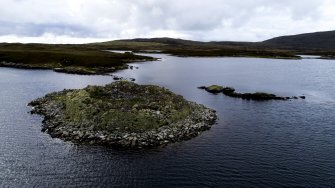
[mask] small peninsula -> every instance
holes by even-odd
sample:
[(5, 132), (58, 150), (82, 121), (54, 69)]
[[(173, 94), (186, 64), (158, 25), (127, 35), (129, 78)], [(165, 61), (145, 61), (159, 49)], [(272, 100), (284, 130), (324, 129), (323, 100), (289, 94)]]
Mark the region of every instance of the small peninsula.
[(120, 70), (128, 68), (128, 63), (142, 61), (153, 61), (157, 59), (151, 57), (136, 55), (132, 53), (115, 53), (89, 47), (84, 45), (46, 44), (18, 44), (2, 43), (0, 46), (0, 67), (7, 67), (25, 69), (50, 69), (58, 72), (74, 74), (89, 75), (104, 75)]
[(198, 135), (203, 131), (208, 130), (215, 122), (217, 116), (215, 111), (202, 105), (187, 101), (181, 96), (173, 93), (167, 89), (158, 86), (148, 85), (140, 85), (126, 81), (119, 81), (103, 86), (87, 86), (86, 88), (77, 90), (65, 90), (48, 94), (44, 97), (35, 100), (29, 103), (32, 108), (32, 113), (40, 114), (44, 116), (43, 126), (42, 131), (45, 131), (54, 137), (80, 144), (103, 145), (125, 148), (142, 148), (158, 146), (189, 139)]

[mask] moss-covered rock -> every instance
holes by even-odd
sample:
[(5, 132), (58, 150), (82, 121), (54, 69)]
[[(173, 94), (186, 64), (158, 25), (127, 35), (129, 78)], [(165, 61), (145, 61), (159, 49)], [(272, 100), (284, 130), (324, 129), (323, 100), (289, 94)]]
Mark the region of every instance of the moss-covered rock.
[(210, 86), (205, 88), (205, 90), (211, 93), (215, 93), (214, 94), (222, 92), (224, 88), (223, 86), (216, 85), (212, 85)]
[[(210, 128), (216, 119), (216, 115), (214, 111), (203, 106), (192, 102), (186, 101), (182, 96), (177, 95), (166, 89), (161, 87), (149, 85), (138, 85), (134, 83), (125, 81), (120, 81), (104, 86), (89, 86), (80, 90), (66, 90), (49, 94), (30, 103), (33, 107), (33, 112), (46, 116), (43, 126), (43, 130), (45, 130), (53, 136), (81, 143), (103, 144), (126, 147), (144, 147), (155, 146), (178, 141), (193, 137), (197, 135), (202, 131)], [(132, 135), (130, 140), (128, 135)]]

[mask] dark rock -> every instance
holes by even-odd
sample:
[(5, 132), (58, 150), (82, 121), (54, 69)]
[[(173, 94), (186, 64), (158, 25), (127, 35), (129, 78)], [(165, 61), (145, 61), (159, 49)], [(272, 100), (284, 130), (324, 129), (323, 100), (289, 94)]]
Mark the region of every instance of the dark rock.
[[(235, 98), (239, 98), (247, 100), (285, 100), (292, 99), (289, 97), (285, 97), (275, 96), (277, 95), (262, 92), (250, 93), (240, 93), (236, 92), (234, 88), (230, 87), (225, 87), (217, 85), (213, 85), (208, 87), (204, 86), (198, 87), (200, 89), (204, 89), (209, 92), (211, 93), (215, 93), (216, 94), (221, 92), (227, 96), (233, 97)], [(294, 99), (297, 97), (293, 97)]]
[(208, 87), (204, 86), (200, 86), (200, 87), (197, 88), (199, 89), (203, 89), (204, 90)]
[(242, 98), (248, 99), (251, 100), (284, 100), (284, 98), (283, 97), (279, 97), (273, 94), (270, 94), (261, 92), (257, 92), (255, 93), (250, 93), (242, 94)]
[(223, 93), (225, 94), (234, 93), (235, 91), (235, 89), (230, 87), (227, 87), (223, 88)]

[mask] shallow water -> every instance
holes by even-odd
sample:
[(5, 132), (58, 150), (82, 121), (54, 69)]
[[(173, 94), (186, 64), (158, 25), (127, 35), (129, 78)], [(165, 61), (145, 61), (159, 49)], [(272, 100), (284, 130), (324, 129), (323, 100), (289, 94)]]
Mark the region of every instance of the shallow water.
[[(175, 186), (208, 187), (234, 186), (239, 187), (333, 187), (335, 183), (335, 118), (335, 61), (310, 59), (298, 60), (279, 60), (248, 58), (184, 58), (155, 54), (154, 57), (161, 57), (163, 61), (133, 64), (140, 69), (120, 71), (117, 75), (136, 78), (136, 83), (147, 84), (156, 84), (166, 87), (190, 100), (204, 104), (218, 111), (219, 119), (217, 124), (210, 130), (191, 140), (170, 145), (166, 147), (139, 151), (122, 151), (102, 147), (78, 146), (55, 139), (44, 133), (40, 132), (42, 117), (28, 114), (30, 109), (25, 105), (30, 101), (47, 93), (68, 88), (82, 88), (89, 84), (106, 84), (113, 81), (109, 76), (85, 76), (71, 75), (42, 70), (38, 71), (0, 68), (0, 187), (65, 187), (91, 186), (108, 187), (114, 186), (131, 187), (171, 187)], [(222, 95), (213, 95), (196, 88), (196, 86), (218, 84), (235, 87), (239, 92), (249, 92), (262, 91), (284, 96), (293, 96), (306, 95), (306, 100), (254, 102), (235, 99)]]

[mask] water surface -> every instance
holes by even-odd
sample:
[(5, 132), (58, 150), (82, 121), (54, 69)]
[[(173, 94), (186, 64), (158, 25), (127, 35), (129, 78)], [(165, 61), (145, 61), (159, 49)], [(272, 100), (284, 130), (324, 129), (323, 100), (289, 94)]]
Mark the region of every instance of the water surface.
[[(104, 76), (86, 76), (70, 75), (43, 70), (39, 71), (0, 68), (0, 187), (65, 187), (91, 186), (108, 187), (114, 186), (133, 187), (168, 187), (179, 186), (202, 187), (221, 187), (225, 186), (246, 187), (333, 187), (335, 183), (335, 118), (335, 76), (335, 61), (310, 59), (296, 60), (278, 60), (251, 58), (184, 58), (155, 54), (154, 57), (160, 57), (163, 61), (134, 64), (140, 69), (120, 71), (119, 76), (136, 78), (136, 83), (147, 84), (156, 84), (166, 87), (190, 100), (204, 104), (218, 111), (219, 121), (212, 129), (189, 141), (173, 144), (166, 147), (139, 151), (121, 151), (103, 147), (78, 146), (52, 138), (47, 134), (40, 132), (42, 117), (29, 114), (28, 102), (47, 93), (68, 88), (82, 88), (89, 84), (106, 84), (112, 82), (112, 77)], [(249, 92), (262, 91), (284, 96), (306, 95), (306, 100), (255, 102), (231, 98), (223, 95), (213, 95), (197, 89), (196, 86), (218, 84), (235, 87), (239, 92)]]

